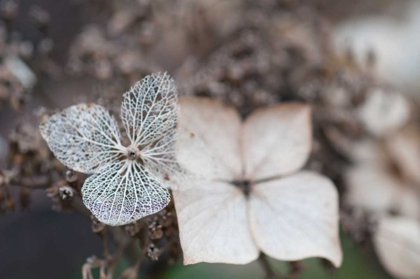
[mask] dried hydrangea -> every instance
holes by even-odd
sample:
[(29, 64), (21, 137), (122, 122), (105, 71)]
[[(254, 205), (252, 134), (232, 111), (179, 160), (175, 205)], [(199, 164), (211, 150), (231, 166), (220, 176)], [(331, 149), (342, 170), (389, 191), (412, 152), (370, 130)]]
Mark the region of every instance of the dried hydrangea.
[(335, 186), (328, 178), (311, 171), (299, 171), (305, 164), (310, 153), (312, 144), (310, 107), (301, 103), (279, 104), (266, 109), (257, 110), (242, 123), (237, 111), (214, 100), (202, 98), (187, 98), (180, 101), (179, 131), (187, 131), (189, 138), (177, 143), (177, 160), (193, 176), (173, 193), (178, 217), (181, 244), (183, 249), (185, 265), (201, 262), (217, 262), (239, 264), (246, 264), (256, 259), (261, 251), (275, 259), (292, 261), (317, 256), (328, 259), (336, 266), (341, 266), (342, 254), (338, 234), (338, 196)]
[(104, 107), (94, 104), (81, 104), (70, 107), (57, 114), (53, 115), (40, 125), (41, 134), (58, 160), (71, 169), (80, 172), (93, 175), (86, 180), (82, 189), (84, 203), (100, 221), (110, 225), (117, 226), (133, 222), (143, 217), (157, 212), (166, 207), (170, 200), (170, 195), (167, 188), (171, 187), (171, 178), (178, 170), (174, 155), (175, 131), (177, 120), (177, 93), (173, 80), (166, 74), (153, 74), (146, 77), (132, 87), (124, 96), (121, 109), (121, 118), (128, 140), (126, 145), (115, 119)]

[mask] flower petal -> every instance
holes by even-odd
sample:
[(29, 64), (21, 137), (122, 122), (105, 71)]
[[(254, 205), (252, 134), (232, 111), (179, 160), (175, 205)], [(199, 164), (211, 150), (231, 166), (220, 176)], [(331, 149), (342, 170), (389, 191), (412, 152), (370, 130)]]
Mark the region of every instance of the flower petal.
[(176, 159), (176, 154), (175, 147), (177, 139), (176, 130), (168, 131), (166, 136), (158, 140), (151, 145), (145, 148), (141, 152), (141, 156), (148, 171), (152, 173), (162, 181), (166, 183), (169, 188), (173, 189), (173, 187), (177, 181), (182, 182), (184, 172), (180, 166)]
[(298, 170), (305, 164), (310, 153), (312, 141), (311, 126), (311, 115), (309, 106), (302, 104), (292, 103), (294, 104), (280, 104), (267, 109), (259, 110), (251, 115), (245, 122), (242, 137), (243, 143), (242, 148), (244, 156), (245, 170), (246, 178), (252, 180), (264, 179), (271, 177), (288, 174)]
[(394, 276), (400, 278), (419, 278), (420, 274), (420, 224), (418, 220), (402, 217), (387, 217), (380, 220), (377, 232), (374, 236), (375, 249), (378, 255), (380, 260), (387, 270)]
[(46, 121), (40, 124), (40, 128), (41, 134), (48, 144), (50, 149), (61, 163), (74, 170), (85, 173), (92, 173), (96, 172), (110, 162), (114, 161), (121, 153), (122, 147), (120, 143), (120, 133), (116, 122), (106, 109), (101, 106), (93, 104), (79, 104), (68, 108), (59, 113), (53, 115)]
[(258, 247), (268, 255), (279, 260), (284, 260), (288, 261), (299, 260), (310, 257), (322, 257), (328, 259), (337, 267), (341, 265), (342, 255), (338, 233), (339, 220), (338, 209), (338, 195), (335, 187), (331, 181), (324, 177), (312, 172), (301, 172), (295, 175), (254, 185), (250, 194), (249, 212), (251, 230)]
[(363, 165), (349, 169), (346, 174), (347, 191), (344, 197), (345, 202), (352, 206), (361, 208), (372, 213), (380, 214), (384, 214), (392, 210), (396, 211), (401, 214), (415, 218), (420, 217), (420, 204), (415, 189), (409, 185), (406, 185), (392, 176), (390, 172), (382, 166)]
[(180, 98), (180, 106), (181, 106), (178, 125), (179, 132), (188, 133), (178, 142), (177, 153), (177, 158), (181, 165), (187, 169), (191, 173), (199, 175), (206, 179), (214, 179), (230, 181), (239, 177), (242, 173), (242, 167), (240, 155), (239, 140), (241, 121), (237, 112), (232, 108), (225, 106), (220, 102), (205, 98), (191, 98)]
[(159, 73), (147, 76), (133, 86), (130, 90), (124, 94), (124, 98), (121, 109), (121, 118), (131, 143), (137, 146), (146, 145), (169, 135), (176, 127), (178, 109), (177, 102), (177, 94), (175, 85), (173, 79), (168, 75)]
[(192, 264), (201, 262), (218, 263), (245, 264), (254, 260), (258, 257), (259, 252), (252, 239), (250, 234), (246, 209), (246, 198), (240, 190), (229, 184), (222, 182), (196, 181), (192, 181), (196, 187), (186, 187), (190, 190), (182, 191), (174, 191), (174, 197), (175, 205), (177, 212), (180, 234), (180, 238), (184, 256), (184, 264)]
[(102, 222), (112, 226), (117, 226), (127, 224), (135, 221), (141, 218), (155, 213), (165, 208), (170, 201), (170, 195), (167, 189), (163, 188), (160, 182), (149, 175), (141, 165), (132, 161), (122, 161), (109, 166), (100, 173), (90, 176), (82, 187), (83, 201), (89, 210)]

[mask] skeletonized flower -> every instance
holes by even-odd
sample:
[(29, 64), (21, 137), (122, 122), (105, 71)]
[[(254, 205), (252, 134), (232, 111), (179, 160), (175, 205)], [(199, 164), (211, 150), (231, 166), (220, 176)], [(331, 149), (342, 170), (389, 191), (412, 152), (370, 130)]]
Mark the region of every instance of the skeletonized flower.
[(241, 264), (248, 263), (256, 259), (261, 251), (278, 260), (299, 260), (304, 258), (317, 256), (327, 258), (337, 267), (341, 264), (342, 254), (338, 236), (338, 196), (335, 186), (328, 178), (310, 171), (299, 171), (306, 162), (310, 152), (312, 143), (310, 108), (303, 104), (282, 104), (266, 109), (256, 111), (243, 123), (235, 110), (211, 99), (190, 98), (180, 100), (179, 131), (189, 131), (186, 139), (178, 142), (177, 159), (186, 170), (191, 173), (193, 178), (185, 182), (178, 190), (173, 192), (177, 212), (185, 265), (201, 262), (215, 262)]
[(81, 104), (70, 107), (57, 114), (53, 115), (40, 125), (41, 134), (47, 142), (54, 155), (65, 165), (73, 170), (93, 175), (86, 180), (82, 190), (83, 200), (85, 204), (100, 221), (115, 226), (129, 223), (161, 210), (170, 202), (170, 196), (168, 190), (171, 175), (175, 174), (177, 167), (174, 155), (175, 131), (178, 110), (176, 89), (173, 81), (166, 73), (149, 75), (136, 84), (125, 94), (121, 109), (121, 117), (129, 142), (127, 146), (123, 145), (119, 128), (116, 121), (104, 107), (94, 104)]

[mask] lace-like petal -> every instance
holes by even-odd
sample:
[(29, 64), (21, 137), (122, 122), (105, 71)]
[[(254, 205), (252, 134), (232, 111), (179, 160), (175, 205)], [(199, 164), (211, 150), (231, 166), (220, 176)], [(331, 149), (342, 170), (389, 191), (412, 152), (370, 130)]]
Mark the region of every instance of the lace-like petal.
[(142, 151), (142, 158), (148, 171), (149, 171), (162, 180), (168, 187), (173, 188), (176, 179), (178, 183), (182, 181), (184, 172), (178, 163), (175, 157), (175, 148), (176, 140), (180, 137), (176, 138), (176, 131), (172, 130), (164, 137), (154, 143), (154, 144), (147, 147)]
[(108, 111), (101, 106), (92, 104), (80, 104), (68, 108), (57, 114), (53, 115), (46, 121), (40, 125), (40, 130), (43, 137), (58, 160), (68, 167), (74, 170), (85, 173), (94, 173), (114, 160), (120, 155), (123, 148), (120, 144), (120, 133), (115, 119), (110, 115)]
[(112, 226), (117, 226), (127, 224), (135, 221), (141, 218), (155, 213), (166, 207), (170, 201), (170, 195), (167, 189), (163, 188), (160, 181), (155, 179), (147, 173), (145, 169), (139, 164), (132, 161), (123, 161), (118, 163), (110, 165), (100, 173), (90, 176), (86, 181), (82, 189), (83, 199), (84, 203), (93, 214), (102, 222)]
[(176, 128), (178, 106), (177, 108), (177, 94), (174, 82), (166, 73), (162, 74), (158, 73), (147, 76), (139, 82), (134, 85), (131, 90), (124, 94), (124, 98), (121, 110), (121, 117), (129, 138), (134, 145), (140, 146), (149, 144), (167, 136), (172, 136), (172, 131)]

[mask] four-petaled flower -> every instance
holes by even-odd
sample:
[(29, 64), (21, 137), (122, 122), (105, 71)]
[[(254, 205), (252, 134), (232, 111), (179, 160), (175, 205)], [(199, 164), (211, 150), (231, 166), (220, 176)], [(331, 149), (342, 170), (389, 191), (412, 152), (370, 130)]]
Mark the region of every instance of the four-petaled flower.
[(256, 259), (261, 251), (276, 259), (289, 261), (318, 256), (328, 259), (336, 266), (341, 265), (342, 255), (338, 234), (338, 195), (335, 187), (329, 179), (311, 171), (298, 171), (306, 162), (311, 150), (312, 141), (310, 107), (303, 104), (280, 104), (267, 109), (255, 111), (243, 124), (236, 111), (210, 99), (188, 98), (180, 101), (180, 114), (178, 118), (179, 131), (189, 131), (186, 139), (178, 142), (177, 160), (194, 178), (184, 182), (181, 189), (173, 192), (178, 219), (185, 264), (191, 264), (201, 262), (215, 262), (241, 264), (248, 263)]
[(121, 109), (121, 117), (129, 143), (125, 147), (116, 121), (103, 106), (92, 104), (81, 104), (70, 107), (57, 114), (53, 115), (40, 125), (41, 134), (58, 160), (68, 167), (76, 171), (93, 175), (86, 180), (82, 190), (83, 200), (85, 204), (100, 221), (113, 226), (123, 225), (137, 220), (143, 217), (157, 212), (164, 208), (170, 201), (170, 196), (167, 189), (171, 184), (170, 177), (178, 171), (174, 150), (175, 138), (175, 132), (178, 110), (176, 89), (173, 81), (166, 73), (149, 75), (133, 86), (129, 92), (125, 93)]

